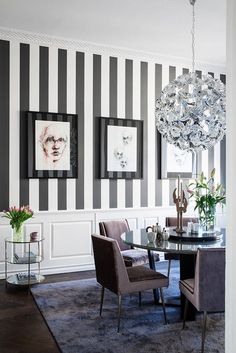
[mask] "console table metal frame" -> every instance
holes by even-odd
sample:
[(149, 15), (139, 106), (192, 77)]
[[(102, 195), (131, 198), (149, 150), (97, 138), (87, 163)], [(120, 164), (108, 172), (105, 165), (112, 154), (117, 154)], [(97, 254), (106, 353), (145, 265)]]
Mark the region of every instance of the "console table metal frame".
[[(29, 287), (33, 284), (42, 282), (44, 280), (44, 276), (42, 276), (40, 272), (41, 270), (40, 265), (44, 258), (43, 245), (44, 237), (34, 241), (32, 241), (28, 238), (27, 240), (17, 241), (13, 237), (9, 237), (5, 239), (5, 272), (6, 288), (8, 284), (23, 286), (27, 286)], [(8, 264), (20, 266), (21, 265), (27, 266), (27, 271), (23, 271), (29, 274), (28, 275), (26, 281), (21, 281), (17, 278), (17, 274), (8, 275)], [(22, 262), (18, 262), (14, 259), (14, 255), (9, 255), (9, 251), (8, 247), (10, 246), (13, 254), (16, 246), (25, 246), (28, 253), (28, 258)], [(37, 263), (38, 267), (36, 277), (35, 279), (31, 279), (30, 275), (31, 273), (31, 265), (33, 265)], [(37, 247), (37, 252), (34, 259), (30, 256), (32, 247)]]

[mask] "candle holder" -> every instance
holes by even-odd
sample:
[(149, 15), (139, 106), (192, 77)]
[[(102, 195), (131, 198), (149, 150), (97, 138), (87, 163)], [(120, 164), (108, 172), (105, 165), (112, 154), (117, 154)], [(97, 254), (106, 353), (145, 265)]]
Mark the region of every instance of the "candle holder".
[(173, 192), (173, 200), (176, 206), (177, 216), (177, 226), (175, 230), (178, 233), (185, 233), (185, 231), (183, 229), (183, 212), (184, 214), (187, 210), (187, 205), (188, 205), (186, 197), (184, 192), (182, 189), (182, 184), (181, 182), (181, 187), (179, 190), (179, 178), (178, 180), (178, 188), (175, 188)]

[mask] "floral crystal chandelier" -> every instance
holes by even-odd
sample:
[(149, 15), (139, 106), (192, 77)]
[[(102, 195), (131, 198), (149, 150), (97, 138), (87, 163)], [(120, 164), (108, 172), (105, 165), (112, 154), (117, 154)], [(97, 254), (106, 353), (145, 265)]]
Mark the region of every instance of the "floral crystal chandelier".
[(197, 152), (203, 150), (211, 148), (224, 137), (226, 130), (226, 96), (225, 85), (219, 79), (215, 79), (210, 75), (205, 75), (200, 78), (195, 72), (195, 16), (194, 7), (196, 0), (189, 0), (192, 7), (192, 72), (180, 76), (166, 86), (157, 100), (155, 110), (156, 124), (157, 128), (167, 142), (174, 145), (182, 150)]

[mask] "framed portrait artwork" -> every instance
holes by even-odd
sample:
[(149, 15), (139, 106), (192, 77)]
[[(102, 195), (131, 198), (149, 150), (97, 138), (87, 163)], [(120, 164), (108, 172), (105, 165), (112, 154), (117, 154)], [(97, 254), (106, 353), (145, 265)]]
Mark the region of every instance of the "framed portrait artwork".
[(100, 117), (99, 125), (100, 133), (100, 178), (123, 179), (139, 179), (143, 177), (143, 120), (124, 119)]
[(31, 111), (26, 112), (27, 132), (27, 178), (76, 178), (78, 174), (78, 116), (75, 114), (66, 114), (42, 112), (35, 112)]
[(161, 155), (162, 155), (161, 162), (162, 179), (169, 178), (177, 179), (178, 175), (182, 178), (188, 178), (186, 179), (192, 178), (194, 165), (193, 164), (194, 162), (192, 153), (180, 149), (168, 143), (162, 138)]

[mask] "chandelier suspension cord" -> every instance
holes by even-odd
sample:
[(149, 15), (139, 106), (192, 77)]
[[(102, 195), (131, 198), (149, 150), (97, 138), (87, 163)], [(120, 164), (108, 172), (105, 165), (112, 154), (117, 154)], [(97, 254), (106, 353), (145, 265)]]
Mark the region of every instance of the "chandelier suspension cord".
[(195, 7), (194, 9), (195, 1), (197, 0), (190, 0), (190, 2), (192, 6), (192, 32), (191, 30), (192, 38), (192, 72), (196, 71), (195, 70)]

